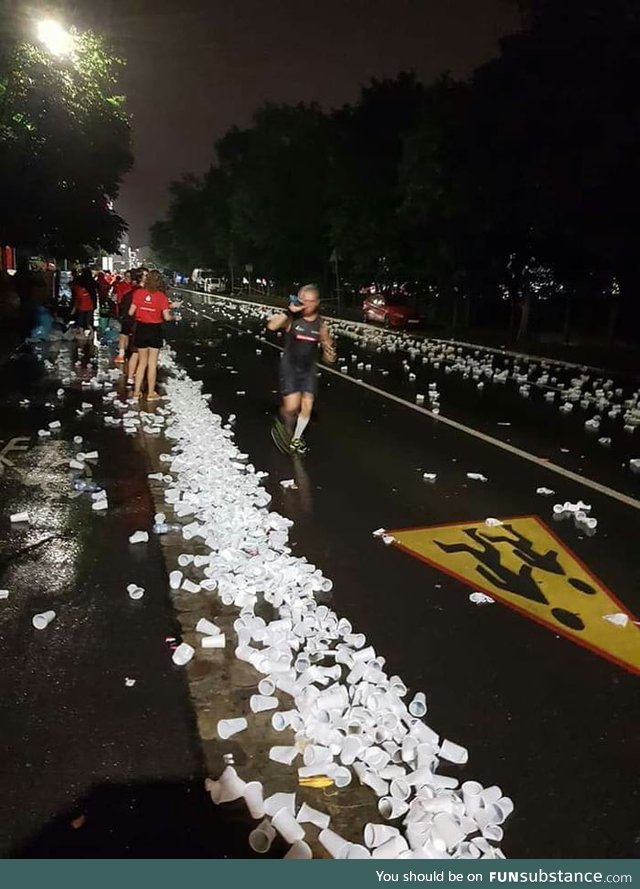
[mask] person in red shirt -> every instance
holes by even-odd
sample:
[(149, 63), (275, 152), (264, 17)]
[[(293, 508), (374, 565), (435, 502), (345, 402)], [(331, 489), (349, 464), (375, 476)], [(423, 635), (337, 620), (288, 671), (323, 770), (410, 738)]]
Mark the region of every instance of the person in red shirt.
[(140, 399), (145, 376), (147, 383), (147, 401), (156, 401), (160, 398), (156, 391), (157, 365), (159, 351), (163, 344), (162, 322), (172, 320), (170, 304), (166, 291), (167, 287), (162, 275), (156, 271), (152, 271), (147, 275), (145, 286), (134, 291), (129, 311), (129, 315), (135, 319), (136, 324), (135, 335), (135, 343), (138, 353), (138, 365), (136, 371), (133, 399)]
[(74, 278), (71, 286), (73, 305), (72, 312), (75, 316), (76, 325), (88, 334), (93, 329), (93, 318), (95, 307), (95, 283), (92, 275), (90, 269), (84, 269), (81, 273)]
[[(118, 342), (119, 352), (115, 359), (115, 363), (120, 364), (124, 364), (129, 337), (129, 327), (133, 322), (128, 316), (128, 311), (130, 303), (123, 312), (123, 301), (126, 295), (132, 291), (135, 286), (132, 280), (132, 275), (131, 271), (126, 271), (122, 279), (118, 281), (114, 284), (113, 291), (117, 314), (121, 319), (122, 327)], [(123, 317), (124, 311), (127, 313), (127, 318)]]

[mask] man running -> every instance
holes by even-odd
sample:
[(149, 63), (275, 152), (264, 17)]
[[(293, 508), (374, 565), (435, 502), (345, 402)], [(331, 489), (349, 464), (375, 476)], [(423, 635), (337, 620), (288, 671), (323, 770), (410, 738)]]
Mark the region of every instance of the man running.
[(319, 313), (320, 294), (317, 285), (309, 284), (300, 288), (296, 300), (291, 301), (287, 313), (271, 316), (267, 322), (267, 328), (272, 331), (285, 331), (285, 344), (280, 365), (281, 421), (276, 420), (272, 434), (277, 445), (295, 454), (305, 454), (307, 449), (302, 437), (310, 419), (317, 390), (317, 353), (320, 346), (325, 362), (334, 363), (336, 355), (332, 338), (326, 325)]

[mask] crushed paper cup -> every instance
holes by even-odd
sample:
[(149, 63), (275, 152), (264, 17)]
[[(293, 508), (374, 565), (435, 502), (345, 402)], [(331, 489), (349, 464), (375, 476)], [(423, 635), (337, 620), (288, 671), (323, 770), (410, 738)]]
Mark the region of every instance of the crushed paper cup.
[(471, 480), (474, 480), (484, 482), (489, 481), (483, 474), (474, 472), (467, 472), (465, 476)]
[(626, 627), (630, 619), (628, 615), (624, 613), (611, 613), (613, 614), (604, 615), (603, 619), (614, 625), (622, 627)]
[(540, 495), (547, 496), (552, 496), (556, 493), (553, 490), (545, 487), (539, 487), (536, 489), (536, 493)]
[(149, 541), (149, 535), (147, 531), (139, 530), (131, 534), (129, 538), (129, 544), (145, 543)]
[(477, 604), (492, 604), (496, 601), (492, 597), (484, 593), (480, 592), (474, 592), (469, 595), (469, 599), (472, 603)]

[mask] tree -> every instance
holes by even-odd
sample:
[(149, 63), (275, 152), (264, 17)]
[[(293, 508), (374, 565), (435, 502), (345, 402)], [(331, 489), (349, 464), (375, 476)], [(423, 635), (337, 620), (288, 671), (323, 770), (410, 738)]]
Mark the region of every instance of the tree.
[(330, 183), (330, 235), (332, 243), (337, 246), (343, 259), (343, 271), (350, 278), (361, 283), (367, 283), (374, 279), (382, 280), (404, 275), (403, 247), (404, 239), (398, 225), (398, 211), (402, 199), (399, 183), (399, 171), (405, 137), (419, 121), (425, 98), (425, 90), (412, 73), (402, 72), (395, 79), (375, 80), (363, 88), (358, 103), (342, 107), (332, 115), (335, 144)]
[(124, 99), (118, 92), (118, 75), (123, 62), (111, 54), (101, 37), (88, 31), (74, 34), (74, 50), (68, 60), (59, 59), (28, 42), (20, 43), (4, 54), (0, 79), (0, 227), (2, 241), (27, 250), (52, 255), (80, 257), (92, 248), (114, 252), (127, 225), (112, 209), (122, 178), (132, 165), (129, 124), (124, 108)]

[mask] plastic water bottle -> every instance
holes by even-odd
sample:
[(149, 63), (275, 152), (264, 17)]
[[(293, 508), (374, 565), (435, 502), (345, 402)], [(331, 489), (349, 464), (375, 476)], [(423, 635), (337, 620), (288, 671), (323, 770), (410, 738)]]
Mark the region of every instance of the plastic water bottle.
[(102, 490), (102, 487), (96, 483), (85, 479), (76, 479), (73, 483), (73, 489), (79, 492), (90, 493), (96, 493)]

